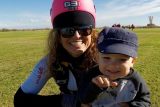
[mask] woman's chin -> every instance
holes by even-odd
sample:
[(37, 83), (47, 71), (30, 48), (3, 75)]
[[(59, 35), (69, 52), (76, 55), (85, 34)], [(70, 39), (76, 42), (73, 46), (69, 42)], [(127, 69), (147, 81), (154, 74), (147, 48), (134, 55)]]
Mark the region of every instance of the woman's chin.
[(74, 50), (71, 52), (70, 53), (73, 57), (77, 57), (81, 56), (84, 52), (83, 50)]

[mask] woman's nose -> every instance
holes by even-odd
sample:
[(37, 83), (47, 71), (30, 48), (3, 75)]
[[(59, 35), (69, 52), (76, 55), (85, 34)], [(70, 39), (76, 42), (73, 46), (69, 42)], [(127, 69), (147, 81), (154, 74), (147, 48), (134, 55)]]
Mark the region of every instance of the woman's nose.
[(75, 38), (79, 39), (81, 36), (77, 30), (76, 30), (74, 34), (74, 38)]

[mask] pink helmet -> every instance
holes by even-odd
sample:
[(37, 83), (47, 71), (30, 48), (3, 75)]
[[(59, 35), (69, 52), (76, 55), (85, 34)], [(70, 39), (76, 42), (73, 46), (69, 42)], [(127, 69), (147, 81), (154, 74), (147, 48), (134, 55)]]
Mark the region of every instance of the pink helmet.
[(54, 29), (55, 28), (60, 28), (74, 26), (93, 25), (91, 26), (95, 27), (95, 23), (96, 17), (95, 7), (93, 3), (93, 0), (53, 0), (51, 11), (51, 21)]

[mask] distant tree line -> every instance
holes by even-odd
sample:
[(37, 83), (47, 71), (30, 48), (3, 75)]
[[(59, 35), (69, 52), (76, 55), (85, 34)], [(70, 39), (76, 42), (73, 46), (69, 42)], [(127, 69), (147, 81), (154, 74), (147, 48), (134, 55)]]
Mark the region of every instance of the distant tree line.
[(50, 30), (50, 28), (46, 28), (38, 29), (12, 29), (2, 28), (1, 30), (0, 28), (0, 32), (4, 32), (13, 31), (26, 31), (31, 30), (29, 31), (42, 30)]
[[(0, 32), (4, 32), (13, 31), (30, 31), (43, 30), (50, 30), (52, 28), (48, 28), (34, 29), (12, 29), (2, 28), (1, 30), (0, 28)], [(134, 26), (134, 28), (160, 28), (160, 26), (156, 26), (152, 27), (148, 26)], [(128, 28), (130, 29), (132, 27), (128, 26), (123, 26), (119, 25), (121, 26), (118, 25), (117, 27)], [(97, 26), (97, 29), (102, 29), (104, 27), (100, 27), (98, 28)], [(111, 26), (114, 27), (115, 27), (115, 25)]]

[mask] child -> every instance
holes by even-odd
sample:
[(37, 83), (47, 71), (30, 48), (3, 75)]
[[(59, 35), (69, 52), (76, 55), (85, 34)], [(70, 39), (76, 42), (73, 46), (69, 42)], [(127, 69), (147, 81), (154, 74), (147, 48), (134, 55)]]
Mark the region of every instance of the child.
[(98, 63), (99, 65), (88, 71), (88, 73), (84, 79), (84, 82), (82, 83), (82, 87), (80, 91), (80, 98), (82, 105), (82, 107), (91, 107), (89, 106), (96, 107), (149, 107), (151, 103), (150, 102), (150, 94), (145, 82), (140, 76), (133, 68), (134, 63), (137, 56), (137, 51), (138, 45), (137, 38), (136, 34), (128, 30), (123, 29), (114, 27), (110, 28), (105, 27), (99, 34), (98, 41), (97, 39), (98, 57)]

